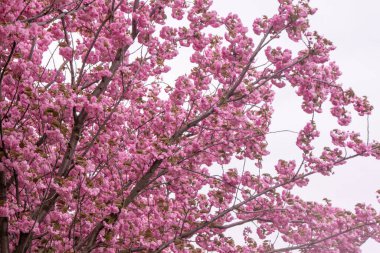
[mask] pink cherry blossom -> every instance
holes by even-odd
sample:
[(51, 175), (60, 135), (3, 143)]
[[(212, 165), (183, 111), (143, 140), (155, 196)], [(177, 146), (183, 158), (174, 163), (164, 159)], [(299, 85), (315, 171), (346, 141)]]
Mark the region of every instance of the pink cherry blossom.
[[(149, 1), (97, 0), (69, 1), (3, 0), (0, 7), (0, 252), (287, 252), (297, 248), (308, 252), (359, 252), (361, 244), (371, 238), (380, 242), (379, 213), (370, 205), (358, 204), (352, 212), (324, 203), (305, 201), (293, 193), (294, 188), (307, 186), (313, 174), (331, 175), (336, 167), (358, 156), (380, 158), (380, 143), (364, 141), (357, 132), (335, 129), (330, 132), (331, 141), (320, 152), (312, 146), (320, 136), (317, 120), (312, 120), (299, 130), (295, 145), (302, 151), (301, 163), (294, 157), (283, 157), (274, 167), (273, 173), (262, 173), (263, 162), (270, 154), (268, 143), (276, 91), (286, 86), (297, 94), (302, 101), (301, 110), (311, 115), (322, 113), (325, 104), (341, 126), (350, 125), (352, 114), (369, 115), (373, 109), (366, 97), (360, 97), (337, 82), (341, 72), (329, 55), (335, 48), (332, 42), (310, 29), (310, 18), (316, 11), (307, 0), (279, 0), (277, 12), (271, 17), (252, 18), (252, 26), (243, 23), (237, 14), (221, 15), (215, 11), (211, 0), (163, 0)], [(275, 45), (280, 38), (287, 38), (301, 48), (298, 52)], [(172, 73), (173, 61), (182, 56), (188, 57), (181, 73)], [(245, 243), (239, 246), (226, 232), (237, 226)], [(292, 246), (281, 249), (268, 240), (275, 233)], [(235, 159), (244, 163), (243, 170), (229, 164)], [(252, 161), (254, 165), (246, 166), (246, 161)]]

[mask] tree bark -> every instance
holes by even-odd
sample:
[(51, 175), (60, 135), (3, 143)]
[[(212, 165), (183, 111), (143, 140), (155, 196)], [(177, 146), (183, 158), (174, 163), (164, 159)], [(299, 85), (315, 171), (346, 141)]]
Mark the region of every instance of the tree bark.
[[(8, 217), (3, 216), (5, 217), (0, 217), (0, 252), (3, 253), (8, 253), (9, 251), (8, 227)], [(0, 207), (5, 205), (7, 200), (6, 195), (6, 182), (5, 173), (4, 171), (0, 171)]]

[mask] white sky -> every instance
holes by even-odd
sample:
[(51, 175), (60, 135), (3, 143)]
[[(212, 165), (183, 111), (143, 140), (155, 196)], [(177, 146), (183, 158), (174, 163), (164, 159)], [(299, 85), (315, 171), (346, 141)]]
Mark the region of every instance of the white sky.
[[(367, 95), (375, 109), (370, 118), (370, 140), (376, 139), (380, 141), (380, 91), (379, 82), (375, 75), (380, 73), (380, 32), (378, 19), (380, 15), (380, 1), (372, 0), (353, 1), (349, 0), (311, 0), (311, 7), (318, 7), (318, 12), (311, 19), (311, 27), (332, 41), (337, 47), (331, 58), (337, 62), (343, 74), (340, 80), (344, 88), (352, 87), (357, 95)], [(336, 173), (332, 177), (312, 176), (309, 186), (297, 192), (307, 200), (321, 201), (326, 197), (332, 200), (332, 204), (352, 210), (357, 202), (371, 203), (380, 213), (380, 205), (377, 201), (375, 192), (380, 188), (380, 161), (373, 159), (366, 159), (358, 158), (345, 165), (335, 169)], [(285, 89), (279, 91), (275, 105), (275, 112), (272, 126), (272, 130), (290, 129), (296, 131), (303, 127), (306, 121), (310, 119), (310, 115), (302, 113), (300, 107), (301, 99), (296, 96), (292, 89)], [(222, 0), (214, 0), (214, 8), (221, 14), (226, 14), (230, 12), (237, 13), (250, 29), (253, 19), (264, 14), (271, 15), (277, 6), (277, 0), (238, 0), (234, 1)], [(299, 151), (294, 147), (296, 135), (289, 133), (272, 135), (268, 138), (271, 155), (264, 165), (271, 167), (276, 163), (277, 159), (300, 159)], [(329, 139), (329, 130), (338, 126), (326, 108), (325, 115), (320, 115), (316, 117), (318, 127), (322, 136), (320, 144)], [(367, 118), (359, 117), (354, 117), (353, 124), (349, 129), (360, 131), (363, 137), (366, 137)], [(373, 253), (380, 252), (380, 244), (369, 241), (362, 248), (362, 253)]]

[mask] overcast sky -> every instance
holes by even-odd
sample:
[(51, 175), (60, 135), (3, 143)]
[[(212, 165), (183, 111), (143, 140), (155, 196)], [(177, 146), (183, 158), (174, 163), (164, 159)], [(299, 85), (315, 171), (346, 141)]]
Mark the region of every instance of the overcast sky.
[[(312, 28), (332, 41), (337, 47), (331, 58), (338, 63), (343, 74), (340, 80), (344, 87), (351, 87), (360, 95), (367, 95), (375, 108), (373, 115), (369, 117), (370, 139), (380, 140), (380, 84), (377, 76), (380, 72), (380, 30), (378, 26), (380, 14), (380, 1), (374, 0), (351, 1), (347, 0), (311, 0), (311, 6), (318, 8), (318, 12), (311, 19)], [(358, 158), (341, 167), (336, 168), (332, 177), (313, 176), (308, 187), (296, 192), (308, 200), (321, 201), (326, 197), (332, 200), (332, 204), (352, 210), (357, 202), (363, 202), (370, 203), (380, 212), (380, 206), (376, 199), (376, 190), (380, 189), (380, 161), (373, 159), (364, 159)], [(272, 130), (279, 130), (286, 129), (298, 131), (311, 117), (300, 111), (301, 99), (297, 97), (292, 89), (284, 89), (279, 92), (275, 102), (276, 110), (273, 119)], [(214, 0), (215, 7), (222, 15), (231, 12), (239, 14), (246, 25), (251, 27), (253, 19), (264, 14), (273, 14), (278, 1), (272, 0), (238, 0), (234, 1), (222, 0)], [(299, 152), (294, 146), (296, 135), (288, 133), (269, 136), (271, 156), (266, 162), (266, 166), (271, 167), (278, 158), (299, 160)], [(338, 126), (325, 107), (325, 115), (317, 115), (316, 119), (318, 128), (322, 133), (320, 144), (329, 139), (329, 131)], [(367, 118), (354, 117), (353, 124), (349, 129), (360, 131), (364, 137), (366, 136)], [(363, 253), (375, 253), (380, 252), (380, 244), (368, 241), (362, 248)]]

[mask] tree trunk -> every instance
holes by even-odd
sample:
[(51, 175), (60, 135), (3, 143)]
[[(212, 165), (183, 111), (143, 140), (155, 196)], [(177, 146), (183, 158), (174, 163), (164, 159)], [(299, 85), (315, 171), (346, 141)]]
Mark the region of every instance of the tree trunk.
[[(0, 252), (3, 253), (8, 253), (9, 251), (8, 227), (8, 217), (0, 217)], [(0, 207), (5, 206), (7, 198), (6, 197), (6, 184), (5, 173), (4, 171), (0, 171)]]

